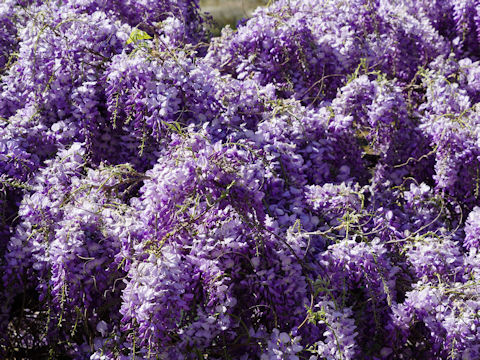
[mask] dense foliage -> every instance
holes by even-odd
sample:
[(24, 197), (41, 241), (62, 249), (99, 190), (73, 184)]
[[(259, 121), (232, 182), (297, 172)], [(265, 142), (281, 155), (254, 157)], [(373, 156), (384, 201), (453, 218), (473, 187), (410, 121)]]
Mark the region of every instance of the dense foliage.
[(213, 39), (196, 0), (2, 0), (0, 10), (0, 357), (10, 359), (310, 359), (480, 359), (480, 28), (480, 3), (472, 0), (277, 0)]

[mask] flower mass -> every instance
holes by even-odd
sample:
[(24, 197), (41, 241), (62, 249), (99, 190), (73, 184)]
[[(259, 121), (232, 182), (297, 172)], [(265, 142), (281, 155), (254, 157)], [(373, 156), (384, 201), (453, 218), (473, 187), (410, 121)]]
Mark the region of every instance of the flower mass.
[(211, 18), (201, 12), (198, 0), (3, 0), (0, 6), (0, 357), (7, 359), (223, 359), (242, 360), (455, 359), (480, 359), (480, 2), (472, 0), (275, 0), (239, 22), (235, 30), (226, 25), (219, 36), (213, 36)]

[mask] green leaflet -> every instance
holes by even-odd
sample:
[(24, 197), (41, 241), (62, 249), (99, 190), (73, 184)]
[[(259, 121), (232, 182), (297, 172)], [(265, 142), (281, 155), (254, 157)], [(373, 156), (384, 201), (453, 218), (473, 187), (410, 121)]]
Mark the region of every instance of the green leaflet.
[(143, 31), (136, 28), (134, 28), (131, 33), (126, 43), (127, 45), (131, 43), (133, 43), (135, 44), (142, 40), (148, 40), (153, 38), (147, 33)]

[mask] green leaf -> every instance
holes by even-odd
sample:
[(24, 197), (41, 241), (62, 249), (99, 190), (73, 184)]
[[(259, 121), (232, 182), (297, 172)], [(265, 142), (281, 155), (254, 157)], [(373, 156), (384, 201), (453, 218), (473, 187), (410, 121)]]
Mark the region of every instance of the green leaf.
[(148, 40), (153, 38), (147, 33), (143, 31), (136, 28), (134, 28), (131, 33), (128, 40), (127, 40), (126, 44), (134, 43), (135, 44), (142, 40)]

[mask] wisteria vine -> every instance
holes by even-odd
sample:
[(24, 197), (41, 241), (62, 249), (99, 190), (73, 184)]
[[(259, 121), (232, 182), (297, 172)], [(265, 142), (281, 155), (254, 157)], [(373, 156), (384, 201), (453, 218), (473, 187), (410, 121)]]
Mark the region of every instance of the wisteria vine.
[(0, 7), (0, 357), (7, 359), (237, 359), (241, 360), (480, 359), (480, 3), (473, 0), (274, 0), (232, 29), (227, 25), (217, 38), (210, 34), (211, 19), (200, 11), (198, 0), (3, 0)]

